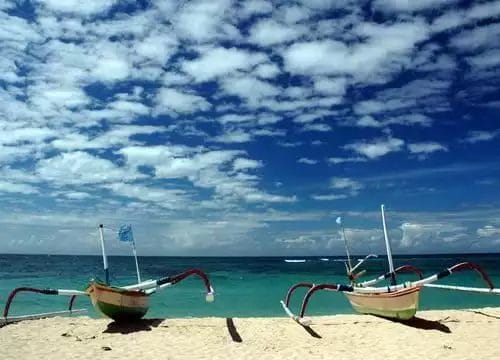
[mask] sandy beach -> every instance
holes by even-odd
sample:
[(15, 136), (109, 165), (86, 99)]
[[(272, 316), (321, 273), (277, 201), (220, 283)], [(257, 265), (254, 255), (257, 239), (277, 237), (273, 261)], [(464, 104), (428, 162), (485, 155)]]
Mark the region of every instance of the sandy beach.
[(27, 321), (0, 327), (0, 346), (2, 359), (117, 359), (131, 358), (152, 359), (344, 359), (348, 358), (377, 359), (500, 359), (500, 308), (483, 308), (470, 310), (421, 311), (416, 318), (408, 322), (397, 322), (366, 315), (342, 315), (313, 317), (311, 327), (303, 327), (288, 318), (202, 318), (145, 320), (135, 325), (118, 325), (107, 319), (91, 319), (87, 317), (61, 317)]

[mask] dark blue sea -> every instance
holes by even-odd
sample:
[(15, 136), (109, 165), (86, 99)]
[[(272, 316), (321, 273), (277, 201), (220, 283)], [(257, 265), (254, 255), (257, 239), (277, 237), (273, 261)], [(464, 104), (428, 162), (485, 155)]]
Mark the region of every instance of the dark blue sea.
[[(146, 317), (258, 317), (285, 316), (280, 304), (290, 286), (298, 282), (329, 283), (347, 283), (344, 264), (339, 258), (325, 256), (328, 260), (317, 257), (305, 257), (303, 263), (286, 263), (284, 257), (140, 257), (139, 261), (143, 280), (172, 275), (193, 267), (204, 270), (209, 276), (216, 293), (215, 302), (205, 303), (202, 282), (197, 278), (190, 278), (172, 287), (153, 295), (151, 299), (151, 308)], [(101, 258), (97, 256), (0, 255), (0, 309), (4, 306), (7, 296), (12, 289), (22, 286), (84, 290), (89, 280), (93, 278), (103, 278)], [(484, 268), (496, 285), (500, 287), (500, 254), (482, 254), (460, 255), (395, 256), (393, 265), (411, 264), (421, 269), (425, 275), (430, 275), (460, 262), (467, 261), (473, 262)], [(425, 288), (421, 292), (420, 310), (441, 309), (476, 308), (490, 306), (500, 306), (500, 296), (467, 293)], [(67, 297), (30, 294), (19, 294), (11, 308), (11, 315), (63, 310), (67, 305)], [(353, 312), (346, 299), (342, 294), (334, 292), (322, 292), (311, 299), (308, 315), (324, 315)], [(109, 257), (112, 285), (124, 285), (135, 283), (135, 265), (132, 257)], [(438, 283), (468, 286), (485, 286), (473, 270), (449, 276)], [(387, 263), (384, 256), (365, 262), (367, 273), (364, 278), (368, 280), (387, 271)], [(87, 308), (91, 317), (101, 316), (93, 310), (88, 298), (81, 297), (77, 301), (75, 308)], [(298, 293), (291, 306), (297, 309), (304, 291)], [(402, 281), (415, 279), (410, 274), (398, 279)]]

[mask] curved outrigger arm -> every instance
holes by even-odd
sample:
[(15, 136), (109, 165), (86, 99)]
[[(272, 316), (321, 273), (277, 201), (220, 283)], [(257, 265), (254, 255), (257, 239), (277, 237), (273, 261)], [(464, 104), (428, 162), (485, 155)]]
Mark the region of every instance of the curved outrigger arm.
[[(460, 291), (466, 288), (467, 290), (465, 291), (486, 293), (498, 295), (500, 294), (500, 289), (496, 288), (491, 280), (484, 270), (478, 265), (468, 262), (464, 262), (455, 265), (440, 272), (417, 281), (404, 283), (383, 287), (355, 286), (353, 291), (361, 293), (384, 293), (397, 291), (409, 287), (420, 287), (425, 286), (443, 288), (448, 288)], [(467, 270), (472, 270), (476, 271), (487, 285), (487, 288), (469, 287), (459, 287), (444, 285), (430, 285), (434, 282), (457, 272)]]
[[(304, 315), (309, 299), (313, 293), (319, 290), (340, 291), (340, 292), (347, 291), (352, 291), (352, 286), (348, 285), (338, 284), (321, 284), (317, 285), (310, 283), (298, 283), (289, 289), (286, 296), (285, 301), (281, 301), (281, 304), (288, 316), (297, 322), (305, 326), (309, 325), (309, 320), (305, 319)], [(301, 307), (299, 315), (295, 315), (289, 308), (291, 296), (295, 290), (303, 287), (307, 288), (309, 289), (304, 298)]]
[(123, 289), (130, 290), (144, 290), (146, 294), (150, 295), (161, 289), (175, 285), (189, 276), (196, 275), (201, 278), (207, 291), (206, 298), (206, 302), (212, 302), (214, 299), (214, 290), (209, 280), (207, 275), (202, 271), (198, 269), (191, 269), (181, 273), (171, 276), (164, 277), (157, 280), (150, 280), (146, 281), (136, 284), (122, 287)]
[[(417, 268), (411, 265), (407, 264), (399, 267), (394, 270), (394, 274), (405, 272), (410, 272), (416, 274), (419, 279), (423, 279), (423, 273)], [(392, 273), (388, 272), (376, 278), (356, 284), (356, 286), (364, 287), (371, 286), (372, 286), (384, 280), (389, 279), (390, 279)]]
[[(44, 317), (56, 316), (60, 315), (86, 312), (86, 309), (81, 309), (73, 310), (73, 306), (76, 296), (89, 296), (86, 292), (77, 290), (55, 289), (51, 289), (49, 288), (43, 289), (28, 287), (20, 287), (11, 291), (7, 299), (3, 312), (3, 317), (0, 322), (12, 322), (27, 319), (34, 319)], [(23, 292), (30, 292), (44, 295), (71, 296), (68, 307), (68, 310), (64, 311), (51, 312), (47, 313), (8, 317), (10, 308), (13, 301), (17, 294)]]

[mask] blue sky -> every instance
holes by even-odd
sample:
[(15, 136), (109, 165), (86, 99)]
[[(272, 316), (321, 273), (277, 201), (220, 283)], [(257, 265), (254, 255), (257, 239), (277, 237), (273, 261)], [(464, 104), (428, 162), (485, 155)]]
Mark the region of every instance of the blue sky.
[[(385, 202), (393, 253), (500, 252), (500, 81), (500, 1), (419, 0), (331, 1), (237, 1), (223, 0), (189, 1), (48, 0), (26, 1), (7, 0), (0, 3), (0, 211), (0, 253), (98, 254), (97, 224), (101, 222), (113, 229), (123, 223), (132, 223), (140, 255), (341, 255), (344, 249), (335, 218), (342, 215), (353, 253), (383, 252), (379, 205)], [(116, 241), (114, 232), (106, 231), (111, 254), (126, 254), (129, 249)]]

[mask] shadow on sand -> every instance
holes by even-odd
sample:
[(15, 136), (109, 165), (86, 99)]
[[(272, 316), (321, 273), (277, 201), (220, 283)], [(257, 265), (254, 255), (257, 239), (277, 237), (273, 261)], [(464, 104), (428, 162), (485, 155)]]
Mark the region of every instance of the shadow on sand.
[(313, 337), (315, 338), (322, 339), (321, 335), (320, 335), (314, 330), (310, 327), (311, 326), (299, 324), (301, 327)]
[(227, 328), (233, 342), (237, 342), (240, 343), (243, 341), (234, 324), (234, 322), (232, 318), (226, 318), (226, 322)]
[(102, 332), (105, 333), (117, 333), (126, 334), (143, 331), (150, 331), (154, 328), (158, 327), (165, 319), (142, 319), (137, 321), (129, 322), (112, 322), (108, 324), (107, 329)]
[(408, 320), (404, 320), (385, 318), (381, 317), (384, 319), (401, 324), (412, 327), (425, 330), (436, 330), (445, 333), (452, 333), (449, 327), (442, 323), (443, 320), (439, 320), (435, 321), (417, 317), (413, 317), (413, 318)]

